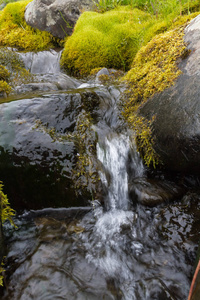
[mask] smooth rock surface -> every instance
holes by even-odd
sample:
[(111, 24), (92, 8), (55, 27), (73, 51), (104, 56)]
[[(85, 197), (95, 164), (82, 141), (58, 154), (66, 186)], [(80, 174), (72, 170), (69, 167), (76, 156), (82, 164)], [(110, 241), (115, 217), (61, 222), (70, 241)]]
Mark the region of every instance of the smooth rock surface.
[(184, 192), (184, 190), (180, 188), (173, 183), (167, 182), (166, 180), (164, 181), (154, 179), (150, 179), (143, 177), (139, 177), (141, 178), (134, 178), (129, 185), (129, 195), (133, 201), (133, 203), (137, 202), (143, 205), (152, 207), (162, 203), (171, 201), (180, 197)]
[(67, 35), (71, 35), (74, 27), (81, 13), (85, 11), (94, 9), (95, 5), (92, 0), (62, 0), (64, 1), (56, 0), (34, 0), (28, 4), (26, 8), (25, 15), (25, 19), (28, 24), (33, 27), (41, 30), (50, 32), (54, 36), (63, 39)]
[(13, 208), (38, 208), (56, 206), (64, 207), (75, 206), (83, 206), (86, 202), (84, 204), (84, 193), (81, 192), (84, 188), (80, 186), (80, 200), (75, 194), (75, 190), (73, 186), (72, 178), (77, 158), (78, 144), (75, 145), (74, 140), (65, 139), (60, 138), (56, 139), (56, 135), (64, 136), (73, 132), (80, 116), (84, 109), (81, 93), (65, 93), (61, 94), (54, 94), (15, 101), (8, 103), (4, 103), (0, 105), (0, 167), (1, 179), (4, 183), (8, 196)]
[(177, 80), (174, 85), (167, 89), (163, 92), (154, 96), (148, 100), (146, 104), (141, 108), (140, 113), (148, 119), (150, 119), (154, 116), (155, 118), (153, 122), (153, 137), (155, 141), (154, 147), (165, 167), (171, 170), (188, 173), (199, 172), (200, 164), (200, 47), (200, 15), (189, 24), (185, 30), (185, 40), (188, 44), (188, 48), (191, 52), (188, 58), (184, 59), (180, 62), (179, 67), (182, 71), (182, 73)]

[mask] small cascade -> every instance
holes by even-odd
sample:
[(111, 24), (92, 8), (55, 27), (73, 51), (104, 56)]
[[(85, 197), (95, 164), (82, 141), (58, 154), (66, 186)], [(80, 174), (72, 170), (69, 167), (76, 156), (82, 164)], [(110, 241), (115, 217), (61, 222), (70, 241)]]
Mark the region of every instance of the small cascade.
[[(103, 146), (97, 145), (97, 156), (99, 160), (103, 166), (104, 172), (100, 172), (101, 181), (108, 189), (107, 209), (121, 209), (126, 210), (129, 208), (128, 191), (128, 182), (127, 165), (128, 155), (130, 152), (130, 142), (129, 137), (124, 135), (120, 135), (113, 138), (112, 139), (106, 138), (105, 139)], [(144, 172), (144, 168), (142, 163), (137, 153), (135, 148), (134, 154), (136, 155), (132, 159), (132, 163), (134, 166), (136, 176), (142, 176)]]
[(52, 74), (59, 73), (60, 71), (60, 65), (59, 63), (62, 52), (62, 51), (56, 52), (58, 51), (51, 50), (49, 51), (41, 51), (36, 53), (34, 52), (29, 52), (25, 53), (21, 52), (18, 53), (22, 59), (25, 65), (25, 68), (34, 74)]
[[(123, 134), (112, 137), (106, 137), (104, 141), (101, 145), (97, 144), (97, 156), (102, 165), (102, 170), (100, 173), (101, 180), (108, 190), (108, 194), (105, 200), (106, 212), (104, 212), (102, 207), (97, 205), (94, 211), (96, 222), (93, 228), (93, 233), (88, 236), (83, 234), (83, 238), (87, 252), (86, 257), (89, 262), (92, 263), (106, 275), (106, 277), (118, 282), (118, 287), (122, 296), (120, 299), (132, 300), (137, 299), (135, 295), (134, 278), (134, 274), (127, 266), (128, 257), (125, 253), (127, 248), (136, 253), (140, 253), (143, 248), (142, 244), (136, 241), (137, 235), (135, 226), (137, 219), (137, 213), (130, 209), (128, 193), (128, 175), (127, 170), (128, 156), (132, 153), (130, 162), (135, 169), (135, 176), (143, 175), (144, 171), (143, 165), (134, 145), (133, 146), (135, 151), (131, 151), (130, 146), (130, 140), (128, 136)], [(129, 238), (125, 237), (128, 232)]]

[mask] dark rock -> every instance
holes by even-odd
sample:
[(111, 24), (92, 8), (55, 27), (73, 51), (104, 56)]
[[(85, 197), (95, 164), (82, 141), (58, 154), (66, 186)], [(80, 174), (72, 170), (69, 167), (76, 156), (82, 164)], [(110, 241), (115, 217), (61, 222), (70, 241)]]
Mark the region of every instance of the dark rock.
[[(63, 207), (82, 206), (86, 204), (91, 195), (88, 191), (86, 186), (80, 185), (75, 192), (74, 187), (75, 183), (73, 179), (75, 177), (77, 158), (77, 153), (79, 150), (79, 140), (70, 137), (77, 128), (77, 123), (81, 116), (85, 110), (81, 93), (69, 93), (48, 95), (31, 99), (26, 99), (0, 104), (0, 167), (1, 179), (4, 183), (5, 187), (5, 192), (8, 196), (12, 207), (16, 209), (30, 208), (35, 209), (46, 207)], [(90, 136), (89, 142), (91, 144), (95, 142)], [(87, 181), (84, 176), (82, 173), (82, 180)]]
[(152, 125), (153, 127), (153, 137), (155, 141), (155, 149), (164, 165), (168, 169), (176, 171), (191, 173), (195, 172), (199, 172), (200, 164), (200, 79), (200, 50), (199, 46), (200, 42), (200, 15), (191, 22), (185, 30), (185, 40), (188, 44), (188, 49), (192, 51), (188, 58), (184, 59), (180, 62), (179, 67), (183, 73), (179, 77), (173, 86), (167, 89), (163, 92), (154, 96), (148, 100), (146, 104), (141, 108), (140, 113), (148, 119), (150, 119), (154, 116), (155, 118)]
[(92, 10), (96, 6), (92, 0), (66, 0), (62, 1), (56, 0), (34, 0), (28, 4), (26, 8), (25, 15), (25, 19), (28, 24), (33, 27), (41, 30), (50, 32), (54, 36), (63, 39), (67, 35), (71, 35), (74, 27), (82, 11)]
[(136, 178), (132, 180), (129, 184), (129, 195), (133, 201), (134, 202), (138, 202), (143, 205), (148, 206), (153, 206), (179, 198), (184, 192), (184, 190), (174, 184), (170, 182), (153, 179), (149, 179), (140, 177), (141, 178)]

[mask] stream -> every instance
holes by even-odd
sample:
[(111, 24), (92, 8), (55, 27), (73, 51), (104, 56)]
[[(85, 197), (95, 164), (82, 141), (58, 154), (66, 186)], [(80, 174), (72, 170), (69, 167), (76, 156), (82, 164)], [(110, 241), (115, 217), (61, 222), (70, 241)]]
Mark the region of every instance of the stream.
[[(98, 136), (98, 141), (96, 147), (96, 153), (99, 164), (99, 174), (104, 192), (104, 205), (97, 199), (93, 199), (89, 206), (74, 208), (46, 208), (38, 210), (27, 210), (18, 214), (15, 218), (16, 230), (7, 222), (4, 227), (5, 240), (7, 247), (5, 286), (1, 293), (2, 300), (93, 300), (174, 300), (187, 299), (195, 263), (199, 239), (200, 193), (194, 191), (186, 192), (184, 196), (170, 203), (163, 203), (154, 207), (144, 206), (131, 200), (128, 192), (129, 178), (145, 178), (147, 171), (140, 158), (135, 145), (130, 138), (130, 134), (123, 125), (118, 112), (116, 97), (111, 97), (102, 119), (96, 124), (94, 129)], [(58, 65), (59, 59), (45, 58), (38, 53), (33, 65), (27, 64), (32, 54), (26, 54), (24, 59), (28, 68), (32, 68), (33, 73), (41, 74), (41, 60), (47, 64), (50, 59), (53, 66), (42, 68), (47, 73), (56, 73), (60, 72)], [(80, 85), (87, 91), (94, 87), (94, 82)], [(115, 87), (107, 87), (112, 93), (119, 96), (119, 90)]]

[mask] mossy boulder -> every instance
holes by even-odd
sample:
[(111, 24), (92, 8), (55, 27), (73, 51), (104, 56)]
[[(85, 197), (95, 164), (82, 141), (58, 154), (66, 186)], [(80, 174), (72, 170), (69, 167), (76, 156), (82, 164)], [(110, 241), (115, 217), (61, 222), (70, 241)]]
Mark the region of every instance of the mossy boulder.
[(25, 21), (24, 16), (25, 9), (27, 5), (30, 1), (20, 1), (8, 4), (3, 10), (0, 15), (0, 46), (4, 46), (15, 47), (19, 49), (32, 50), (41, 50), (50, 48), (58, 46), (59, 40), (53, 37), (50, 33), (36, 29), (31, 28)]
[(166, 20), (155, 19), (156, 17), (137, 9), (133, 9), (129, 6), (122, 6), (104, 13), (90, 12), (84, 12), (78, 20), (74, 29), (72, 36), (67, 39), (61, 60), (61, 65), (71, 73), (84, 75), (89, 74), (92, 69), (100, 67), (113, 68), (117, 69), (128, 70), (130, 67), (134, 57), (141, 46), (147, 43), (156, 33), (165, 31), (171, 23)]
[[(151, 132), (151, 136), (153, 140), (153, 147), (164, 167), (171, 170), (187, 173), (199, 172), (200, 164), (200, 139), (199, 124), (200, 106), (199, 102), (200, 92), (200, 71), (199, 67), (200, 57), (199, 47), (200, 39), (200, 16), (197, 16), (186, 28), (181, 34), (182, 40), (180, 38), (173, 44), (175, 40), (174, 38), (169, 41), (169, 51), (165, 52), (164, 44), (161, 42), (154, 55), (159, 57), (160, 53), (164, 53), (168, 57), (169, 63), (165, 66), (165, 60), (162, 59), (148, 70), (148, 72), (143, 74), (142, 80), (148, 85), (148, 89), (143, 88), (142, 93), (147, 93), (142, 99), (146, 98), (143, 103), (136, 111), (145, 121), (150, 122)], [(149, 66), (148, 61), (148, 55), (145, 59), (145, 51), (144, 54), (144, 62), (142, 70), (146, 70)], [(172, 74), (168, 74), (169, 66), (172, 61), (175, 68)], [(158, 80), (154, 77), (154, 68), (159, 68), (159, 73), (163, 80), (157, 74)], [(141, 98), (140, 89), (135, 91)], [(165, 87), (163, 92), (163, 83)], [(152, 46), (156, 43), (151, 43)], [(152, 52), (155, 50), (152, 47)]]
[(43, 31), (49, 32), (54, 36), (63, 39), (68, 35), (71, 35), (76, 22), (80, 16), (83, 11), (90, 10), (95, 8), (95, 1), (89, 0), (64, 0), (60, 1), (56, 0), (34, 0), (28, 4), (26, 8), (25, 15), (25, 20), (31, 27), (39, 29)]

